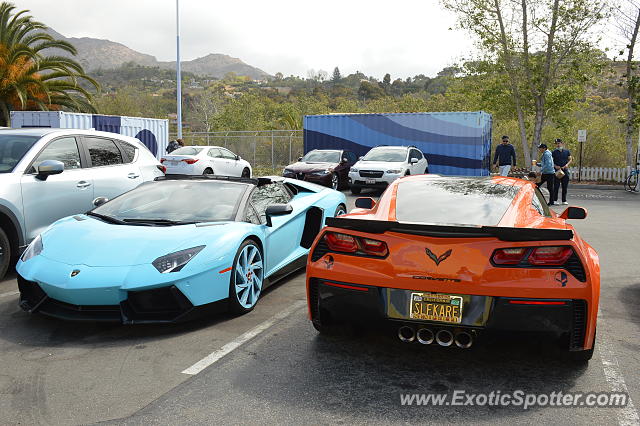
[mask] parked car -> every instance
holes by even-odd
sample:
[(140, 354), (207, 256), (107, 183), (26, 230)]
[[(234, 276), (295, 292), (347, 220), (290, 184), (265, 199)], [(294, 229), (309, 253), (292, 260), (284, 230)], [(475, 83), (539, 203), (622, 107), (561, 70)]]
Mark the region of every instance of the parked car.
[(24, 310), (64, 319), (119, 322), (127, 324), (146, 322), (177, 322), (228, 308), (237, 313), (246, 313), (253, 309), (265, 287), (305, 265), (309, 248), (327, 218), (346, 213), (346, 199), (344, 194), (311, 183), (281, 178), (246, 179), (214, 176), (168, 176), (143, 185), (84, 214), (61, 219), (39, 236), (24, 253), (17, 267), (21, 306)]
[(177, 149), (162, 157), (160, 161), (167, 167), (166, 174), (199, 175), (216, 175), (248, 178), (252, 176), (252, 167), (248, 162), (224, 147), (212, 146), (186, 146)]
[(587, 218), (586, 209), (571, 206), (559, 215), (551, 210), (533, 182), (507, 177), (447, 177), (423, 175), (400, 178), (390, 185), (376, 204), (373, 199), (362, 197), (355, 201), (356, 210), (347, 215), (327, 219), (327, 225), (312, 245), (307, 268), (307, 289), (310, 318), (315, 328), (322, 333), (339, 330), (347, 323), (375, 324), (381, 330), (389, 325), (401, 341), (464, 348), (470, 348), (485, 332), (503, 330), (521, 334), (529, 332), (549, 333), (560, 339), (571, 358), (584, 363), (591, 358), (594, 350), (600, 286), (600, 267), (598, 254), (578, 233), (568, 220)]
[(23, 248), (53, 222), (63, 217), (87, 211), (94, 207), (93, 202), (97, 197), (112, 198), (136, 187), (141, 183), (163, 175), (164, 167), (138, 139), (111, 133), (86, 130), (41, 128), (0, 130), (0, 277), (4, 276), (12, 261), (16, 260)]
[(313, 151), (309, 151), (304, 157), (300, 157), (296, 163), (290, 164), (282, 170), (282, 176), (311, 182), (337, 189), (348, 187), (348, 180), (349, 168), (354, 165), (357, 159), (356, 154), (350, 151), (338, 149), (314, 149)]
[(363, 188), (383, 189), (398, 178), (404, 176), (409, 175), (424, 174), (428, 173), (428, 161), (421, 151), (412, 146), (379, 146), (372, 149), (351, 168), (349, 172), (349, 186), (353, 194), (359, 194)]

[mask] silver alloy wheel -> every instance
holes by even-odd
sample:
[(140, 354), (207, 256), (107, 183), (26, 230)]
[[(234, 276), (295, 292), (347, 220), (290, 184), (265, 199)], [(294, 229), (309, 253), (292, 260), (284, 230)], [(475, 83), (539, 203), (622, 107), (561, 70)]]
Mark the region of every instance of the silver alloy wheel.
[(332, 176), (332, 182), (331, 180), (332, 189), (337, 190), (339, 186), (339, 179), (338, 175), (334, 173)]
[(242, 250), (238, 257), (234, 272), (234, 286), (237, 300), (242, 307), (246, 309), (251, 309), (256, 303), (261, 293), (263, 282), (263, 263), (261, 254), (258, 248), (252, 244), (248, 244)]

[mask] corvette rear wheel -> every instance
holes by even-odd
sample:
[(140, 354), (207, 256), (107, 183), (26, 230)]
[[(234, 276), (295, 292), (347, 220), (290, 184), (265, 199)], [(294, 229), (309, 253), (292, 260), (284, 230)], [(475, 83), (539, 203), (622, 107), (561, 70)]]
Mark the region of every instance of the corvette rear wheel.
[(254, 241), (250, 240), (246, 240), (240, 247), (235, 257), (233, 267), (231, 273), (229, 297), (230, 310), (241, 314), (249, 312), (254, 308), (261, 294), (263, 284), (264, 274), (263, 257), (260, 249)]

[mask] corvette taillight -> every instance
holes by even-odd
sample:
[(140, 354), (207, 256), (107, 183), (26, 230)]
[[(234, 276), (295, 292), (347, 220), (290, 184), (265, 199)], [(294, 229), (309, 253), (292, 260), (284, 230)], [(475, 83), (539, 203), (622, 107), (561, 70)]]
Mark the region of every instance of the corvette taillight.
[(495, 250), (492, 256), (492, 261), (495, 265), (502, 266), (516, 265), (527, 266), (561, 266), (565, 264), (574, 253), (573, 249), (569, 246), (545, 246), (543, 247), (530, 247), (504, 248)]
[(329, 232), (325, 236), (325, 240), (329, 248), (334, 251), (355, 253), (358, 249), (358, 245), (355, 238), (352, 236), (345, 234)]
[(200, 160), (198, 159), (183, 159), (182, 161), (188, 164), (193, 164)]
[(528, 262), (533, 265), (539, 266), (556, 265), (563, 265), (570, 258), (573, 253), (572, 248), (567, 246), (555, 246), (553, 247), (541, 247), (533, 249), (528, 258)]
[(492, 259), (495, 264), (500, 265), (516, 265), (520, 263), (527, 252), (527, 248), (507, 248), (503, 249), (499, 249), (494, 252)]
[(324, 240), (331, 251), (355, 254), (378, 257), (385, 257), (388, 253), (388, 248), (386, 243), (382, 241), (335, 232), (327, 232), (324, 236)]

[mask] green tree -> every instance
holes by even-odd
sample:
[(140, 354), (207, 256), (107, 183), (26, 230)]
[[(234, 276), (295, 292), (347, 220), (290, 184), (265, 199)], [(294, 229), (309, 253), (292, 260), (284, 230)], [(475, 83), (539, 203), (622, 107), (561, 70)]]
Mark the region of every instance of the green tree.
[(626, 51), (626, 57), (625, 61), (626, 69), (624, 76), (623, 74), (621, 85), (625, 88), (627, 99), (627, 106), (625, 122), (626, 166), (634, 166), (636, 162), (633, 147), (638, 125), (638, 105), (640, 89), (640, 76), (638, 75), (637, 64), (634, 60), (634, 55), (640, 27), (640, 7), (634, 0), (628, 0), (619, 6), (616, 15), (618, 27), (625, 40), (625, 49), (620, 52), (621, 56)]
[(333, 71), (331, 81), (334, 84), (336, 84), (340, 82), (342, 78), (342, 76), (338, 67), (336, 66)]
[(92, 94), (80, 84), (83, 81), (98, 90), (99, 84), (90, 77), (86, 75), (81, 65), (72, 59), (61, 56), (46, 55), (48, 49), (56, 48), (73, 55), (77, 53), (74, 47), (65, 41), (57, 40), (42, 30), (48, 28), (43, 24), (36, 21), (24, 10), (14, 13), (15, 7), (10, 3), (3, 1), (0, 5), (0, 126), (7, 126), (11, 110), (57, 110), (64, 109), (83, 112), (96, 112), (92, 102)]
[[(492, 62), (496, 63), (509, 83), (509, 88), (519, 124), (521, 141), (527, 163), (535, 152), (535, 147), (540, 143), (544, 126), (548, 116), (550, 97), (563, 85), (573, 85), (572, 92), (580, 92), (589, 80), (589, 74), (595, 71), (591, 28), (605, 17), (606, 0), (441, 0), (445, 7), (457, 13), (460, 26), (476, 35), (480, 46)], [(533, 136), (530, 144), (527, 133), (528, 108), (533, 112)]]

